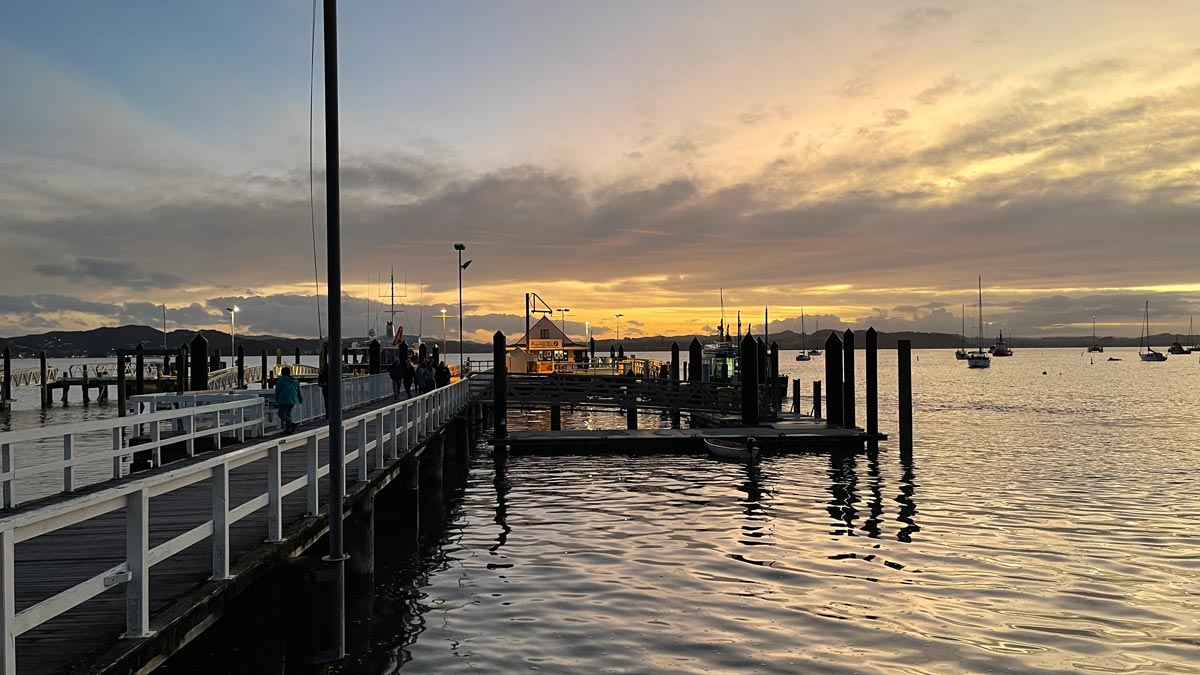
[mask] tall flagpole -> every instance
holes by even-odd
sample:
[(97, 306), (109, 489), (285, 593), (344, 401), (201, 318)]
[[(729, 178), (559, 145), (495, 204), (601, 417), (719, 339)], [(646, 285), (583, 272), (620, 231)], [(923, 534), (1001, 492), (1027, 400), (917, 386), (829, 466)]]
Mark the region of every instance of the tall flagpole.
[(329, 524), (329, 554), (326, 559), (336, 570), (336, 586), (332, 619), (337, 658), (345, 657), (345, 583), (344, 562), (348, 557), (344, 552), (343, 517), (345, 483), (345, 452), (342, 428), (342, 373), (341, 362), (342, 338), (340, 222), (339, 137), (337, 43), (337, 0), (323, 0), (327, 202), (327, 267), (329, 346), (328, 353), (328, 410), (330, 473)]

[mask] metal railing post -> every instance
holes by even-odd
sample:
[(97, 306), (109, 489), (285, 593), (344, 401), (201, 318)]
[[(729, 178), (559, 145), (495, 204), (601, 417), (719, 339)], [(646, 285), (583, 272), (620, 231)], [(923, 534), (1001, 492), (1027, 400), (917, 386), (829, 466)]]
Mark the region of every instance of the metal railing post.
[(411, 445), (411, 437), (409, 424), (410, 420), (410, 414), (411, 404), (406, 402), (399, 410), (401, 419), (400, 426), (402, 434), (402, 445), (399, 449), (407, 453)]
[(126, 562), (130, 576), (126, 589), (126, 631), (123, 638), (143, 638), (152, 635), (150, 628), (150, 593), (149, 589), (150, 571), (148, 556), (149, 552), (149, 493), (144, 488), (128, 495), (126, 502)]
[(123, 442), (123, 427), (117, 427), (112, 430), (112, 467), (113, 479), (120, 479), (122, 474)]
[(357, 427), (358, 443), (358, 457), (357, 461), (358, 473), (358, 480), (366, 482), (368, 475), (367, 452), (367, 422), (364, 417), (358, 421)]
[(282, 505), (281, 489), (282, 477), (282, 442), (268, 449), (267, 466), (267, 476), (268, 508), (267, 512), (268, 528), (267, 542), (278, 542), (283, 540)]
[(154, 467), (162, 467), (162, 461), (161, 432), (160, 425), (157, 421), (149, 423), (151, 443), (153, 447), (152, 454)]
[(228, 465), (223, 463), (213, 467), (212, 480), (212, 518), (213, 526), (212, 567), (213, 573), (210, 580), (225, 580), (230, 579), (229, 524), (229, 490)]
[(319, 439), (315, 433), (308, 437), (306, 447), (306, 472), (308, 483), (306, 487), (307, 503), (307, 515), (316, 515), (319, 511), (320, 506), (319, 499), (319, 451)]
[(384, 469), (385, 463), (386, 446), (385, 443), (385, 417), (386, 413), (381, 411), (376, 416), (376, 446), (375, 450), (376, 460), (376, 468), (380, 470)]
[(7, 509), (12, 508), (14, 504), (15, 483), (12, 448), (10, 444), (4, 444), (0, 446), (0, 471), (8, 475), (3, 484), (3, 507)]
[(0, 530), (0, 675), (16, 675), (15, 588), (15, 536), (12, 529)]
[(195, 452), (194, 442), (195, 424), (195, 415), (192, 411), (188, 416), (186, 430), (188, 437), (186, 444), (186, 453), (188, 457), (194, 456)]

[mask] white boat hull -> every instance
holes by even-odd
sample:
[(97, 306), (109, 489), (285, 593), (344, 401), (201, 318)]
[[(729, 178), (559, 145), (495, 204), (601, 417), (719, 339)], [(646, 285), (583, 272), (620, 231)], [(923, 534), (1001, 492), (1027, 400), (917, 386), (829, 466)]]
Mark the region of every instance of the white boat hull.
[(990, 357), (986, 354), (973, 353), (968, 355), (967, 360), (969, 368), (989, 368), (991, 363)]
[(1155, 351), (1151, 351), (1146, 353), (1139, 353), (1139, 358), (1145, 362), (1163, 362), (1167, 360), (1167, 355)]
[(799, 353), (795, 358), (796, 361), (811, 361), (811, 357), (804, 353)]
[(756, 445), (730, 441), (704, 439), (708, 452), (715, 457), (734, 460), (749, 461), (757, 459), (759, 452)]

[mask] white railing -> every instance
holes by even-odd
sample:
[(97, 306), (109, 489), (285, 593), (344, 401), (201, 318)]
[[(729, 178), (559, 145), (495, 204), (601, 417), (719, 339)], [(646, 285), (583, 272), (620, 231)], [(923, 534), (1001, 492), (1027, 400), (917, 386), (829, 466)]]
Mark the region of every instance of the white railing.
[[(212, 438), (215, 448), (221, 448), (222, 434), (231, 434), (243, 443), (247, 433), (261, 436), (263, 432), (265, 402), (255, 397), (208, 405), (145, 413), (137, 415), (0, 433), (0, 507), (8, 509), (18, 504), (18, 482), (53, 472), (61, 472), (63, 492), (70, 492), (88, 483), (81, 481), (81, 469), (96, 463), (111, 463), (111, 475), (92, 482), (122, 477), (125, 460), (135, 452), (150, 451), (154, 467), (161, 465), (162, 447), (184, 442), (188, 456), (193, 456), (195, 439)], [(61, 442), (62, 460), (18, 467), (19, 445), (36, 446)], [(81, 442), (87, 440), (93, 445), (104, 444), (105, 448), (86, 452), (79, 452)], [(44, 479), (39, 482), (43, 496), (60, 492), (54, 488), (47, 489), (48, 481)], [(138, 443), (132, 444), (134, 434), (138, 436)]]
[[(9, 376), (10, 384), (12, 388), (27, 386), (42, 385), (40, 368), (26, 368), (24, 369), (14, 369)], [(59, 376), (57, 367), (47, 366), (47, 383), (56, 382)]]
[[(322, 500), (318, 492), (319, 479), (329, 474), (330, 466), (319, 462), (318, 443), (330, 433), (326, 427), (267, 441), (210, 458), (191, 465), (15, 515), (0, 517), (0, 675), (16, 675), (16, 637), (119, 585), (126, 585), (126, 639), (150, 636), (150, 568), (211, 537), (213, 580), (230, 580), (230, 526), (262, 509), (267, 508), (267, 542), (283, 541), (282, 499), (304, 489), (309, 514), (319, 514)], [(123, 508), (126, 514), (126, 561), (18, 612), (14, 608), (19, 579), (14, 578), (15, 545)], [(440, 428), (468, 403), (468, 381), (460, 381), (442, 389), (343, 420), (342, 433), (354, 427), (358, 430), (356, 447), (347, 447), (346, 464), (357, 462), (357, 479), (364, 482), (369, 477), (368, 452), (375, 451), (374, 468), (381, 469)], [(156, 546), (149, 546), (149, 534), (154, 515), (149, 500), (211, 478), (212, 490), (212, 519)], [(264, 492), (240, 504), (230, 504), (229, 474), (233, 469), (260, 462), (266, 462)], [(284, 484), (282, 477), (282, 455), (293, 450), (306, 453), (306, 474)], [(374, 426), (377, 440), (367, 442), (367, 426)]]
[[(237, 368), (234, 366), (213, 371), (208, 374), (207, 390), (232, 390), (238, 388)], [(262, 365), (246, 365), (243, 370), (242, 385), (262, 381)]]

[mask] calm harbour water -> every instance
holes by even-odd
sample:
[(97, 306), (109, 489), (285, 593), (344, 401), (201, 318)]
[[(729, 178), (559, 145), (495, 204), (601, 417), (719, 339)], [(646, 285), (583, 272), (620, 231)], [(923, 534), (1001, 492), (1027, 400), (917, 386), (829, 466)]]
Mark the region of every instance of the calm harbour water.
[[(499, 468), (478, 449), (465, 484), (451, 492), (445, 525), (415, 559), (392, 555), (381, 541), (371, 617), (349, 626), (354, 653), (336, 672), (349, 673), (843, 673), (1200, 673), (1200, 367), (1194, 354), (1146, 365), (1129, 349), (1091, 357), (1074, 350), (1020, 350), (983, 371), (971, 371), (948, 351), (918, 351), (913, 358), (916, 442), (911, 462), (902, 461), (889, 442), (877, 456), (812, 454), (767, 458), (753, 467), (693, 457), (516, 457)], [(255, 636), (218, 630), (168, 663), (163, 672), (260, 672)], [(895, 353), (882, 352), (880, 362), (882, 428), (895, 432)], [(783, 368), (807, 384), (823, 375), (824, 357), (798, 364), (787, 353)], [(599, 415), (575, 423), (603, 424)], [(534, 415), (524, 425), (545, 423)]]

